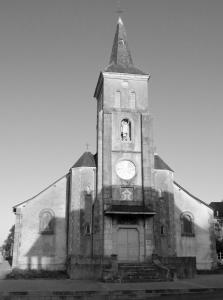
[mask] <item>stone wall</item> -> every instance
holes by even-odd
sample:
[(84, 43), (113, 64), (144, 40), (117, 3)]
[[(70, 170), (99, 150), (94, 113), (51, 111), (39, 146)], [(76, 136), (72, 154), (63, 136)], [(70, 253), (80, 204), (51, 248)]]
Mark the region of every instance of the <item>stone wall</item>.
[(95, 196), (95, 168), (91, 167), (79, 167), (71, 169), (70, 186), (70, 192), (69, 219), (68, 242), (68, 256), (76, 256), (80, 255), (88, 257), (92, 255), (92, 208)]
[(179, 279), (188, 278), (193, 278), (196, 274), (196, 257), (160, 257), (159, 259), (163, 265), (167, 267), (174, 275), (174, 277)]
[(70, 256), (69, 265), (67, 270), (70, 278), (73, 279), (78, 279), (91, 280), (89, 279), (96, 280), (100, 280), (102, 279), (103, 271), (104, 267), (112, 265), (110, 259), (103, 258), (99, 257), (84, 257), (80, 255), (78, 256)]
[(156, 195), (155, 208), (156, 214), (154, 218), (154, 226), (155, 248), (155, 252), (160, 256), (176, 256), (175, 232), (174, 215), (175, 210), (174, 209), (174, 204), (173, 181), (173, 175), (171, 171), (165, 170), (154, 170), (154, 176), (156, 191)]

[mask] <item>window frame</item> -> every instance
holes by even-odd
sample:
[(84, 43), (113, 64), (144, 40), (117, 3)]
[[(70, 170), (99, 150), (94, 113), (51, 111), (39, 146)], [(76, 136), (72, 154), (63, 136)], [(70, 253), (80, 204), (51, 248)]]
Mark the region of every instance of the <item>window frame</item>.
[[(190, 237), (195, 237), (194, 219), (194, 218), (191, 212), (187, 211), (186, 211), (182, 213), (180, 217), (181, 229), (181, 236)], [(188, 228), (185, 230), (185, 229), (188, 225), (189, 223), (187, 219), (188, 224), (187, 222), (187, 224), (183, 223), (186, 221), (186, 217), (189, 217), (190, 219), (190, 223), (191, 231), (187, 230)]]
[[(40, 211), (39, 216), (39, 233), (43, 235), (50, 235), (54, 234), (55, 230), (55, 215), (52, 209), (44, 209)], [(49, 214), (51, 217), (49, 222), (50, 226), (50, 228), (49, 229), (43, 228), (43, 218), (44, 214)]]
[(130, 90), (129, 93), (129, 97), (130, 109), (134, 109), (133, 110), (136, 108), (136, 94), (135, 90)]

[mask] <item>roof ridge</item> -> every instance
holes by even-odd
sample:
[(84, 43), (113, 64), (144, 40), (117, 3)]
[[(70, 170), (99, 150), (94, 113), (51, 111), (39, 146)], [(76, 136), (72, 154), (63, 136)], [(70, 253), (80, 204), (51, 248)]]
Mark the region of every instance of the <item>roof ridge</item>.
[(70, 175), (70, 173), (67, 173), (61, 177), (60, 178), (56, 180), (45, 188), (38, 193), (32, 197), (24, 201), (17, 204), (12, 207), (13, 209), (27, 202), (32, 200), (48, 189), (58, 182), (65, 177)]
[(202, 200), (192, 194), (184, 188), (178, 183), (175, 181), (172, 182), (181, 189), (190, 196), (194, 199), (205, 205), (211, 209), (213, 210), (214, 209), (210, 207), (209, 204), (208, 204)]

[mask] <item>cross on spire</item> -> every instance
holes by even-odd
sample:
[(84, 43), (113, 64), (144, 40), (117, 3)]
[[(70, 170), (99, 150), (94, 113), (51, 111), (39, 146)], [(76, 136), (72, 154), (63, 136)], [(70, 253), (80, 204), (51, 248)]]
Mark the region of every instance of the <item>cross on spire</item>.
[(116, 12), (118, 15), (119, 17), (124, 11), (121, 7), (121, 0), (117, 0), (117, 8)]
[(86, 143), (86, 149), (88, 153), (88, 151), (90, 146), (89, 143)]

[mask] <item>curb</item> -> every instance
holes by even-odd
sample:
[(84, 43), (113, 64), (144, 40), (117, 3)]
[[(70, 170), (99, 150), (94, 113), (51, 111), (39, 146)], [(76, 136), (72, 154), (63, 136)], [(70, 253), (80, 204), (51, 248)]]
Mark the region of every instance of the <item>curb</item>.
[(111, 300), (116, 299), (146, 299), (150, 297), (158, 297), (164, 295), (169, 295), (192, 294), (206, 294), (216, 292), (223, 292), (223, 288), (194, 288), (190, 289), (186, 288), (187, 289), (145, 289), (123, 290), (122, 289), (116, 290), (107, 290), (69, 291), (14, 291), (0, 292), (0, 299), (35, 299), (44, 299), (49, 298), (54, 300), (61, 299), (78, 299), (84, 300), (91, 299), (101, 299), (99, 300), (107, 299)]

